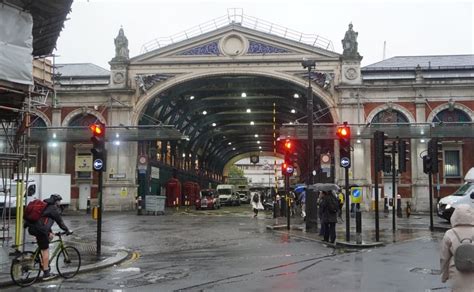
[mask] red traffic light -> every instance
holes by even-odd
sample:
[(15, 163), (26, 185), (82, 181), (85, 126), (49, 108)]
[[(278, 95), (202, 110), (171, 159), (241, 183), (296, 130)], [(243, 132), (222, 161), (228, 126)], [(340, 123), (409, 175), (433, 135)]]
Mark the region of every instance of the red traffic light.
[(286, 140), (284, 146), (287, 151), (288, 151), (292, 150), (293, 144), (291, 140)]
[(89, 128), (94, 136), (104, 136), (105, 134), (105, 126), (103, 124), (97, 123), (89, 126)]
[(346, 139), (350, 138), (351, 134), (350, 131), (350, 127), (346, 126), (342, 126), (337, 128), (337, 136), (341, 139)]

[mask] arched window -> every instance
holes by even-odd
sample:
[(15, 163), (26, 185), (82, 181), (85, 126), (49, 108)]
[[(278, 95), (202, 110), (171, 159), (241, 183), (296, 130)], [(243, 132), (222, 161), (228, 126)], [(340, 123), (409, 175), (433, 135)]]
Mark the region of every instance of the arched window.
[(94, 123), (99, 119), (93, 115), (89, 114), (83, 115), (79, 114), (79, 115), (74, 116), (70, 121), (68, 126), (75, 127), (73, 126), (78, 127), (82, 126), (83, 127), (87, 127)]
[(371, 122), (376, 124), (379, 123), (391, 123), (389, 124), (398, 123), (408, 123), (408, 118), (402, 113), (397, 110), (389, 109), (380, 112), (375, 115)]
[[(449, 178), (457, 178), (461, 177), (462, 173), (461, 169), (462, 165), (461, 164), (462, 158), (461, 147), (458, 145), (443, 144), (443, 155), (444, 177)], [(443, 125), (448, 127), (456, 124), (448, 124), (451, 123), (457, 123), (470, 122), (471, 119), (467, 113), (459, 109), (453, 108), (449, 108), (439, 112), (432, 120), (433, 123), (443, 123)]]
[(471, 120), (468, 114), (463, 111), (462, 110), (453, 108), (454, 109), (447, 109), (443, 110), (437, 114), (434, 118), (432, 122), (438, 123), (440, 122), (444, 122), (448, 123), (451, 122), (470, 122)]

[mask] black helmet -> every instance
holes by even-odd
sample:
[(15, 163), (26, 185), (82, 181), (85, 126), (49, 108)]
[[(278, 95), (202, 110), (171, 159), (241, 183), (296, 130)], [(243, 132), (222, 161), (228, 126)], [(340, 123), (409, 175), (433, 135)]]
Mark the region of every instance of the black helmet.
[(50, 197), (51, 200), (53, 200), (53, 202), (60, 201), (62, 200), (62, 197), (58, 194), (52, 194)]

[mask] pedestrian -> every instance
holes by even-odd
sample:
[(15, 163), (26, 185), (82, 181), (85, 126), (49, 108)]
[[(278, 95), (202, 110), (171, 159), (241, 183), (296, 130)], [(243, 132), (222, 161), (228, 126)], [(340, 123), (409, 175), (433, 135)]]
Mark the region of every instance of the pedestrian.
[(264, 209), (262, 204), (261, 195), (257, 192), (253, 192), (252, 195), (251, 201), (251, 205), (253, 209), (254, 214), (253, 218), (257, 217), (258, 213), (259, 210), (263, 210)]
[[(444, 236), (441, 243), (440, 254), (441, 279), (444, 284), (449, 279), (452, 286), (453, 291), (474, 291), (474, 271), (459, 271), (455, 262), (455, 258), (454, 256), (457, 249), (461, 244), (461, 242), (474, 244), (474, 209), (468, 205), (464, 204), (456, 206), (454, 213), (452, 214), (451, 221), (452, 228), (447, 231)], [(465, 260), (472, 260), (474, 256), (472, 253), (464, 257)]]
[(306, 214), (305, 210), (306, 206), (306, 191), (304, 188), (300, 193), (298, 198), (300, 203), (301, 209), (301, 217), (302, 215), (304, 222), (305, 220)]
[(338, 216), (341, 221), (343, 221), (342, 214), (342, 209), (344, 205), (345, 200), (343, 192), (340, 190), (338, 193), (339, 209)]
[(335, 195), (330, 191), (323, 191), (322, 194), (320, 205), (321, 222), (323, 230), (324, 241), (334, 243), (336, 238), (336, 234), (335, 227), (336, 226), (339, 208), (339, 203)]

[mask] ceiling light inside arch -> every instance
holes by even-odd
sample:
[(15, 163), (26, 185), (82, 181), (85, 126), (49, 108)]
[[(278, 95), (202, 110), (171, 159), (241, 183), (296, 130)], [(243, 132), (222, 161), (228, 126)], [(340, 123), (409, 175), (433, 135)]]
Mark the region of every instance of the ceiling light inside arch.
[(228, 142), (228, 145), (232, 145), (232, 143), (230, 142)]
[(300, 97), (298, 93), (294, 93), (293, 97), (295, 98), (299, 98)]
[(234, 151), (237, 149), (234, 147), (231, 149)]
[(216, 127), (216, 123), (212, 123), (212, 126), (215, 127)]
[(247, 113), (251, 113), (251, 109), (249, 108), (247, 109), (246, 110)]
[(257, 144), (260, 144), (260, 141), (257, 141)]
[(260, 147), (259, 145), (259, 149), (262, 149), (261, 145)]
[(254, 137), (257, 138), (260, 136), (257, 134), (255, 134)]
[(193, 95), (188, 98), (191, 100), (193, 100), (195, 97)]
[(252, 122), (251, 120), (250, 125), (254, 125), (255, 124), (253, 120)]
[(204, 115), (208, 114), (207, 113), (207, 111), (205, 110), (201, 113)]
[(295, 109), (291, 109), (291, 113), (295, 114), (294, 113), (297, 111)]
[(246, 96), (247, 98), (247, 94), (244, 92), (242, 92), (241, 95), (241, 97), (245, 98)]

